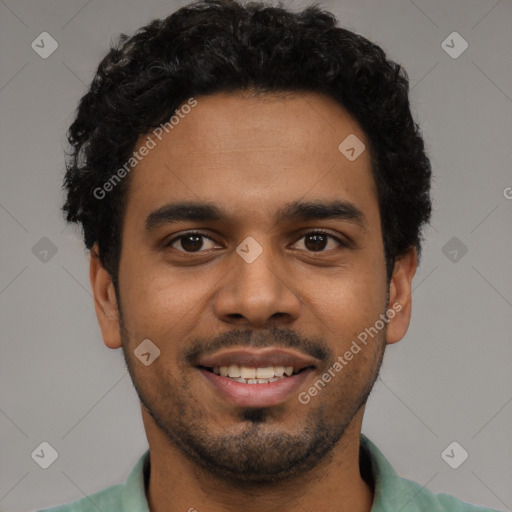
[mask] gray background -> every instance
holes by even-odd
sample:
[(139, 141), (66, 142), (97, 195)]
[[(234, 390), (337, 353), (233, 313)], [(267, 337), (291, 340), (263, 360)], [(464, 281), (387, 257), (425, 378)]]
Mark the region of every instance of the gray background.
[[(344, 1), (322, 3), (339, 17), (340, 24), (375, 41), (409, 71), (414, 116), (423, 129), (435, 173), (433, 226), (428, 230), (423, 261), (414, 283), (414, 308), (411, 328), (405, 339), (388, 349), (381, 376), (369, 401), (363, 430), (380, 448), (400, 473), (435, 492), (448, 492), (464, 500), (504, 510), (512, 509), (512, 342), (512, 231), (511, 227), (512, 196), (512, 85), (511, 59), (512, 37), (512, 2), (508, 0), (426, 0)], [(60, 215), (64, 136), (74, 111), (111, 39), (121, 32), (130, 33), (153, 18), (166, 16), (186, 1), (4, 0), (0, 1), (0, 48), (1, 169), (0, 222), (2, 244), (0, 286), (2, 349), (0, 360), (0, 511), (26, 511), (67, 502), (123, 480), (147, 445), (138, 402), (120, 352), (104, 347), (93, 309), (88, 276), (88, 260), (77, 231), (65, 225)], [(45, 471), (32, 460), (31, 453), (44, 440), (58, 451), (58, 459)], [(446, 465), (440, 453), (455, 440), (470, 454), (457, 470)], [(44, 60), (30, 46), (42, 31), (48, 31), (60, 47)], [(440, 44), (456, 30), (470, 45), (456, 60), (450, 57)], [(45, 256), (36, 245), (45, 236), (58, 250)], [(298, 8), (306, 3), (297, 1), (284, 4)]]

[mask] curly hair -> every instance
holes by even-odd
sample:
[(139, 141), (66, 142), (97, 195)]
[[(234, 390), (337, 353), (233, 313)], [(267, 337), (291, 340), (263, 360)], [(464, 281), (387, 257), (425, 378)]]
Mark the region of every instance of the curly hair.
[(400, 65), (388, 59), (381, 48), (360, 35), (339, 27), (333, 14), (312, 5), (297, 13), (291, 12), (283, 7), (254, 2), (243, 5), (236, 0), (200, 0), (178, 10), (167, 18), (152, 21), (130, 37), (122, 34), (101, 62), (88, 91), (80, 100), (75, 119), (68, 132), (69, 150), (67, 156), (64, 183), (67, 198), (62, 209), (67, 221), (81, 224), (85, 245), (90, 250), (96, 242), (100, 261), (116, 282), (121, 251), (121, 231), (129, 180), (125, 179), (102, 200), (92, 192), (100, 187), (128, 160), (140, 137), (169, 119), (182, 103), (189, 98), (221, 92), (253, 91), (262, 92), (317, 92), (333, 98), (358, 122), (369, 142), (373, 177), (376, 183), (388, 280), (396, 260), (413, 246), (421, 252), (422, 226), (429, 221), (431, 213), (430, 185), (431, 168), (419, 127), (412, 118), (408, 99), (409, 85), (407, 73)]

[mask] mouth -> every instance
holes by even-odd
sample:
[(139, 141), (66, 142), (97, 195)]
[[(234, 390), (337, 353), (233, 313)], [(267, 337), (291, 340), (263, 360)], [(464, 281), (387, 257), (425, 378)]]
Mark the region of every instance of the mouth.
[(266, 384), (279, 381), (291, 377), (309, 369), (313, 369), (315, 366), (308, 366), (298, 369), (291, 366), (277, 366), (255, 367), (241, 366), (234, 364), (227, 366), (221, 366), (209, 367), (199, 366), (199, 368), (210, 372), (216, 375), (227, 378), (239, 383), (252, 385), (257, 384)]
[(317, 367), (317, 360), (308, 357), (299, 352), (270, 348), (258, 351), (243, 349), (226, 351), (200, 360), (196, 366), (212, 391), (223, 399), (239, 407), (268, 407), (280, 404), (288, 400), (298, 393), (300, 388)]

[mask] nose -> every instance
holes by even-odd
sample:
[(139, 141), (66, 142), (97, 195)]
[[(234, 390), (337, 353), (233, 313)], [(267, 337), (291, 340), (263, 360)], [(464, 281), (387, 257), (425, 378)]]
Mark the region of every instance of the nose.
[(215, 315), (222, 321), (242, 327), (266, 328), (274, 325), (289, 325), (299, 317), (301, 309), (301, 300), (296, 290), (297, 283), (292, 280), (286, 270), (284, 262), (279, 262), (277, 256), (268, 248), (264, 249), (256, 260), (249, 262), (245, 260), (236, 253), (233, 254), (233, 265), (215, 296), (213, 306)]

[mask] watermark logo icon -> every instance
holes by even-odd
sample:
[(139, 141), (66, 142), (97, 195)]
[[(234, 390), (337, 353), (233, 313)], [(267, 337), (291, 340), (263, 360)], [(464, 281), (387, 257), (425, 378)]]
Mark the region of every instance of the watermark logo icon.
[(457, 442), (453, 441), (441, 452), (441, 457), (452, 469), (456, 469), (462, 465), (467, 459), (469, 455), (467, 451)]
[(468, 47), (468, 43), (459, 33), (454, 31), (448, 35), (446, 39), (441, 43), (441, 46), (446, 53), (453, 59), (457, 59), (466, 51)]
[(57, 49), (59, 45), (55, 39), (47, 32), (42, 32), (32, 41), (31, 46), (32, 48), (41, 58), (46, 59), (52, 55)]
[(251, 263), (255, 261), (259, 257), (263, 251), (263, 249), (261, 246), (253, 237), (250, 236), (246, 238), (237, 246), (236, 251), (247, 263)]
[(44, 441), (39, 444), (34, 450), (31, 454), (32, 459), (43, 469), (49, 468), (55, 461), (58, 457), (58, 453), (48, 442)]
[(465, 255), (468, 251), (467, 246), (458, 238), (454, 236), (442, 247), (442, 253), (453, 263), (458, 263)]
[(153, 362), (159, 357), (161, 352), (159, 348), (149, 339), (145, 339), (143, 342), (138, 345), (134, 351), (134, 355), (146, 366), (149, 366)]
[(365, 151), (365, 146), (363, 142), (354, 134), (350, 134), (339, 144), (338, 148), (341, 153), (350, 161), (354, 161)]
[(47, 263), (57, 252), (57, 247), (51, 240), (46, 237), (42, 237), (32, 248), (32, 253), (43, 263)]

